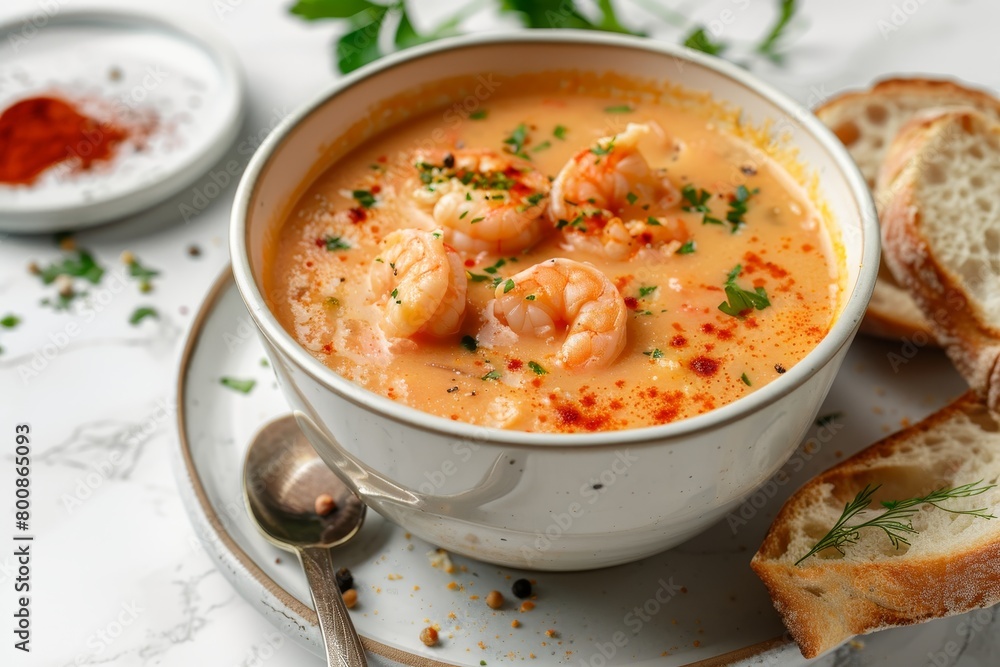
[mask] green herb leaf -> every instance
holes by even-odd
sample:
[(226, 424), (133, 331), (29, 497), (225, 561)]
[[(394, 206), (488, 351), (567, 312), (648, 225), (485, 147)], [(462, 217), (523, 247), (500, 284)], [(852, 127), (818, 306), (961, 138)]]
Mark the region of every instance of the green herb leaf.
[(526, 124), (522, 123), (516, 127), (508, 137), (503, 140), (507, 151), (519, 157), (530, 159), (523, 149), (527, 138), (528, 129)]
[(531, 150), (532, 153), (537, 153), (541, 151), (545, 150), (551, 147), (551, 141), (546, 140), (533, 147)]
[(606, 113), (615, 114), (631, 113), (635, 110), (631, 106), (627, 104), (619, 105), (605, 107), (604, 110)]
[(220, 382), (223, 386), (242, 393), (247, 394), (254, 388), (256, 381), (252, 379), (242, 380), (230, 377), (221, 377)]
[(720, 41), (713, 41), (711, 37), (707, 34), (704, 27), (698, 26), (687, 35), (683, 41), (683, 45), (689, 48), (711, 55), (719, 55), (727, 49), (728, 45)]
[(655, 217), (649, 216), (646, 221), (649, 226), (662, 226), (661, 224)]
[(129, 275), (139, 280), (140, 291), (147, 292), (152, 289), (151, 279), (159, 275), (159, 271), (143, 266), (140, 262), (138, 258), (133, 258), (128, 265), (129, 269)]
[(602, 156), (610, 154), (614, 148), (613, 138), (612, 141), (608, 142), (606, 146), (602, 146), (600, 143), (590, 148), (590, 152), (598, 156)]
[(138, 325), (142, 320), (151, 317), (158, 320), (159, 316), (157, 309), (147, 306), (143, 306), (135, 309), (128, 319), (129, 323), (134, 326)]
[(752, 384), (746, 373), (741, 374), (741, 379), (744, 384), (748, 386), (752, 386)]
[(565, 140), (567, 131), (569, 129), (562, 125), (556, 125), (553, 131), (553, 136), (561, 140)]
[(650, 351), (644, 351), (643, 354), (649, 356), (653, 359), (659, 359), (663, 357), (663, 354), (661, 350), (656, 348)]
[(17, 315), (9, 314), (0, 319), (0, 327), (8, 329), (14, 328), (19, 325), (22, 320)]
[[(336, 43), (335, 53), (338, 70), (342, 73), (349, 73), (368, 63), (373, 62), (383, 55), (379, 43), (378, 35), (388, 11), (387, 7), (372, 4), (368, 9), (355, 15), (352, 21), (357, 27), (341, 36)], [(331, 5), (336, 0), (329, 0)]]
[(633, 193), (631, 191), (626, 194), (626, 201), (627, 199), (629, 205), (634, 205), (637, 200), (638, 200), (638, 196)]
[(461, 343), (464, 348), (471, 352), (475, 352), (478, 348), (478, 344), (477, 340), (473, 337), (469, 335), (465, 335), (461, 340)]
[(549, 373), (546, 369), (536, 362), (534, 361), (528, 361), (528, 367), (537, 375), (543, 375)]
[(39, 275), (44, 284), (48, 285), (55, 281), (58, 276), (63, 275), (82, 278), (95, 285), (99, 283), (104, 273), (104, 268), (99, 265), (88, 251), (80, 249), (74, 255), (66, 256), (60, 261), (42, 269)]
[(468, 118), (472, 120), (482, 120), (487, 118), (488, 114), (487, 110), (483, 109), (479, 109), (474, 111), (469, 114)]
[(749, 190), (741, 183), (737, 188), (732, 198), (729, 203), (729, 210), (726, 216), (727, 221), (732, 225), (732, 232), (736, 233), (742, 226), (746, 224), (744, 217), (747, 211), (747, 202), (751, 196), (758, 193), (760, 189)]
[(696, 243), (692, 240), (687, 240), (676, 252), (676, 254), (693, 254), (696, 250)]
[(940, 504), (949, 499), (973, 497), (992, 489), (996, 485), (986, 485), (981, 481), (952, 488), (942, 488), (923, 496), (903, 500), (883, 501), (882, 506), (886, 511), (872, 519), (853, 525), (848, 525), (849, 521), (867, 510), (871, 504), (875, 493), (882, 485), (867, 485), (851, 502), (847, 503), (841, 516), (827, 534), (801, 558), (794, 565), (799, 565), (808, 558), (830, 548), (835, 549), (843, 555), (845, 545), (855, 544), (859, 538), (861, 530), (875, 528), (884, 532), (895, 549), (904, 544), (909, 545), (908, 537), (919, 532), (912, 526), (912, 517), (918, 513), (920, 505), (929, 504), (943, 511), (986, 519), (997, 518), (985, 508), (969, 510), (953, 510)]
[(838, 411), (824, 415), (818, 417), (815, 421), (815, 425), (818, 427), (823, 427), (828, 425), (839, 419), (843, 418), (843, 413)]
[(754, 309), (761, 310), (771, 305), (763, 287), (758, 287), (751, 291), (739, 287), (735, 282), (742, 270), (741, 265), (737, 265), (728, 275), (725, 285), (725, 291), (728, 301), (719, 305), (719, 310), (734, 317), (743, 318), (746, 312)]
[(797, 4), (796, 0), (781, 0), (777, 19), (769, 32), (761, 42), (756, 46), (756, 51), (778, 64), (782, 62), (783, 56), (777, 51), (780, 39), (795, 13), (797, 9)]
[(480, 378), (483, 380), (499, 380), (501, 377), (501, 373), (497, 370), (492, 370), (487, 373)]
[(365, 0), (298, 0), (288, 11), (306, 20), (313, 20), (331, 18), (349, 18), (367, 9), (380, 10), (384, 8)]
[(327, 235), (324, 240), (325, 248), (328, 251), (334, 251), (347, 250), (353, 248), (350, 244), (340, 236), (331, 236)]
[(378, 201), (371, 191), (367, 190), (352, 190), (352, 197), (358, 201), (359, 205), (366, 209), (370, 208)]
[(504, 284), (503, 294), (505, 294), (509, 292), (515, 288), (515, 284), (512, 279), (508, 279)]
[(639, 290), (639, 294), (640, 298), (645, 297), (657, 290), (659, 286), (640, 286)]

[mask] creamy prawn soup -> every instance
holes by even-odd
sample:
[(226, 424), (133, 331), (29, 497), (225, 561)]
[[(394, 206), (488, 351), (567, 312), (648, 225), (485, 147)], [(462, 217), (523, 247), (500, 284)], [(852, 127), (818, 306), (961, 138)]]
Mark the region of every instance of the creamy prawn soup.
[(458, 118), (436, 111), (412, 118), (367, 141), (331, 166), (304, 193), (278, 231), (266, 278), (270, 305), (286, 329), (314, 356), (343, 377), (395, 401), (451, 420), (524, 431), (569, 432), (614, 430), (664, 424), (709, 411), (758, 390), (801, 361), (831, 328), (841, 296), (840, 252), (821, 213), (789, 172), (756, 146), (692, 106), (568, 92), (499, 94)]

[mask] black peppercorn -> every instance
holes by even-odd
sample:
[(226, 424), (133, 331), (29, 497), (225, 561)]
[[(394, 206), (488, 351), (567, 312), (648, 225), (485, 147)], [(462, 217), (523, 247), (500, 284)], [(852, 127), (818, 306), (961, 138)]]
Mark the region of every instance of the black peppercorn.
[(530, 597), (532, 593), (532, 587), (530, 581), (522, 578), (513, 582), (512, 588), (512, 592), (514, 596), (520, 599), (524, 599)]

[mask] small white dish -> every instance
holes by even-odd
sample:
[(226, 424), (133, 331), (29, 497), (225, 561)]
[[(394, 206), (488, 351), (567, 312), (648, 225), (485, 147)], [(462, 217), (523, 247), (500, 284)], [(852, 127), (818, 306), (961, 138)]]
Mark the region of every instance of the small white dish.
[(126, 142), (112, 158), (85, 171), (53, 167), (42, 173), (32, 185), (0, 184), (0, 231), (29, 234), (84, 228), (143, 210), (190, 186), (221, 158), (236, 139), (244, 117), (244, 85), (237, 58), (223, 39), (202, 30), (141, 14), (115, 11), (61, 11), (48, 16), (43, 26), (28, 32), (24, 27), (35, 25), (16, 18), (0, 26), (0, 112), (23, 98), (52, 95), (130, 114), (155, 114), (156, 124), (140, 152)]
[[(535, 664), (705, 666), (765, 664), (788, 667), (806, 664), (795, 645), (790, 643), (763, 587), (749, 568), (749, 560), (785, 498), (814, 474), (880, 437), (902, 419), (916, 419), (960, 393), (964, 386), (941, 353), (925, 350), (894, 366), (888, 353), (899, 353), (898, 344), (862, 338), (854, 345), (821, 412), (832, 419), (829, 426), (811, 428), (806, 441), (773, 479), (707, 532), (667, 552), (619, 567), (575, 573), (525, 572), (452, 556), (458, 570), (453, 576), (432, 567), (426, 553), (434, 548), (371, 511), (358, 538), (337, 551), (336, 562), (353, 570), (360, 602), (351, 615), (376, 663), (494, 665), (538, 656)], [(247, 444), (259, 425), (289, 410), (269, 367), (262, 366), (265, 351), (228, 270), (218, 280), (192, 324), (180, 357), (177, 393), (178, 443), (173, 456), (181, 493), (200, 543), (235, 588), (280, 630), (319, 655), (320, 639), (304, 576), (294, 559), (266, 542), (253, 525), (243, 505), (240, 467)], [(892, 631), (864, 638), (864, 663), (853, 662), (861, 644), (846, 645), (815, 665), (874, 664), (879, 655), (891, 664), (913, 664), (945, 645), (965, 616)], [(510, 584), (521, 576), (536, 580), (536, 609), (519, 614)], [(441, 645), (429, 649), (418, 640), (419, 631), (431, 622), (440, 624)], [(222, 386), (222, 376), (257, 381), (247, 395)], [(483, 600), (491, 589), (501, 590), (507, 600), (505, 608), (494, 613)]]

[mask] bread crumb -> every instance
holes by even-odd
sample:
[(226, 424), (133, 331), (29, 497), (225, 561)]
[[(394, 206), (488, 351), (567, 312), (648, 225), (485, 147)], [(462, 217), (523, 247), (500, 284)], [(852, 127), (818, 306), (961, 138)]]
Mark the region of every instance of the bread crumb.
[(457, 618), (456, 614), (452, 611), (453, 612), (449, 612), (447, 617), (450, 619), (454, 619), (453, 620)]
[(391, 581), (395, 581), (403, 579), (403, 576), (399, 574), (389, 573), (391, 574), (387, 575), (387, 579)]
[(437, 631), (433, 626), (428, 626), (422, 630), (419, 636), (420, 640), (427, 646), (435, 646), (438, 642), (439, 636)]
[(504, 597), (498, 590), (492, 590), (486, 597), (486, 604), (492, 609), (496, 610), (501, 608), (504, 603)]
[(450, 590), (456, 590), (458, 589), (458, 585), (455, 581), (451, 581), (447, 583), (446, 587)]
[(59, 239), (59, 249), (67, 252), (72, 251), (76, 249), (76, 242), (74, 236), (64, 236)]
[(486, 650), (487, 646), (481, 639), (477, 644), (479, 648), (483, 650)]
[(513, 628), (517, 628), (521, 626), (520, 622), (516, 619), (515, 619), (511, 621), (511, 627)]
[(413, 591), (418, 591), (420, 590), (420, 586), (418, 585), (414, 585), (413, 587)]
[(694, 640), (692, 644), (695, 648), (700, 647), (701, 643), (699, 640)]
[(550, 638), (555, 638), (559, 635), (558, 634), (555, 630), (550, 628), (545, 631), (545, 635)]
[(526, 600), (522, 602), (520, 608), (520, 612), (524, 613), (530, 611), (535, 608), (535, 603), (530, 600)]
[(348, 609), (352, 609), (356, 606), (358, 597), (356, 589), (353, 588), (343, 592), (342, 597), (345, 605)]

